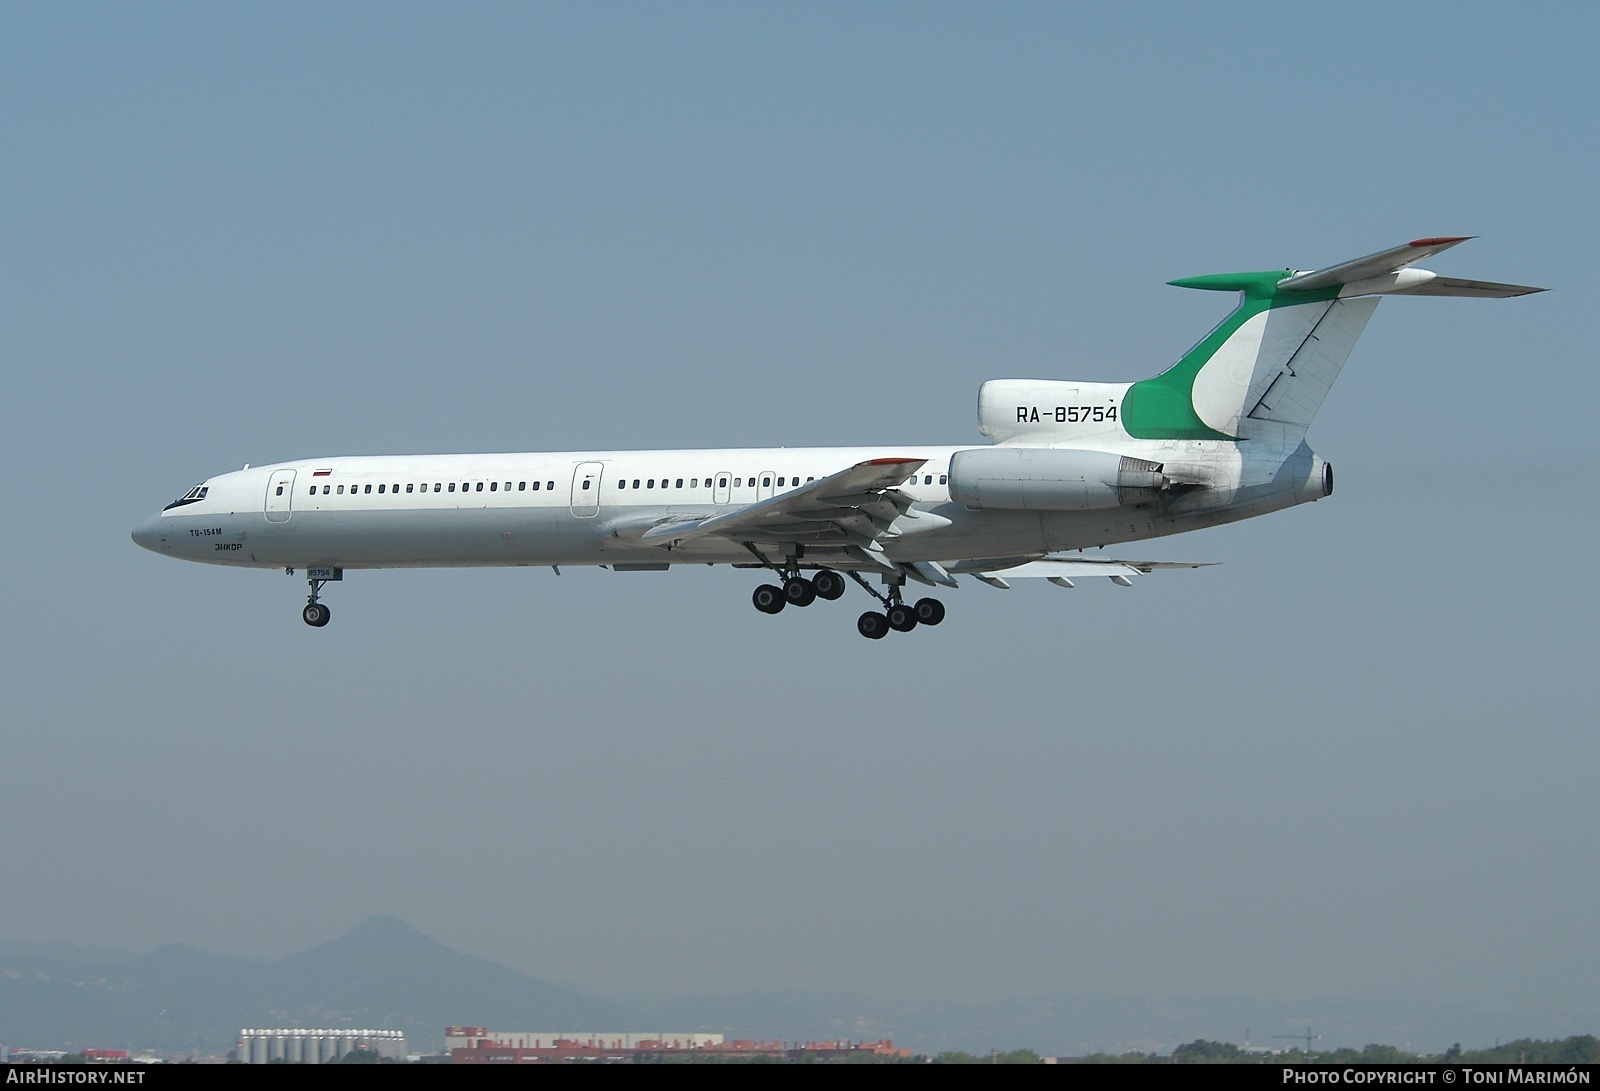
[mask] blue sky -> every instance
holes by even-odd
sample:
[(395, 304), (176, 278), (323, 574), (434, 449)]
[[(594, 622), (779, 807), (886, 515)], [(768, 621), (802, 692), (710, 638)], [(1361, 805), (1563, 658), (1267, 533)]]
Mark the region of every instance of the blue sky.
[[(0, 870), (0, 935), (143, 948), (178, 939), (225, 951), (279, 956), (391, 912), (459, 948), (601, 990), (799, 987), (970, 1001), (1053, 990), (1395, 998), (1598, 1010), (1592, 541), (1593, 349), (1595, 17), (1586, 7), (1179, 5), (78, 5), (10, 5), (0, 15), (4, 452), (15, 500), (1, 540), (8, 758), (0, 772)], [(844, 606), (769, 619), (749, 609), (750, 573), (372, 572), (338, 586), (327, 631), (301, 624), (299, 579), (174, 564), (134, 548), (128, 529), (206, 474), (318, 454), (976, 441), (976, 386), (997, 376), (1132, 380), (1158, 372), (1220, 317), (1227, 301), (1163, 284), (1194, 273), (1326, 264), (1435, 233), (1482, 236), (1433, 262), (1441, 274), (1544, 284), (1554, 291), (1518, 301), (1394, 300), (1382, 305), (1308, 438), (1340, 471), (1334, 498), (1290, 513), (1123, 552), (1224, 563), (1119, 589), (961, 589), (942, 628), (868, 646)]]

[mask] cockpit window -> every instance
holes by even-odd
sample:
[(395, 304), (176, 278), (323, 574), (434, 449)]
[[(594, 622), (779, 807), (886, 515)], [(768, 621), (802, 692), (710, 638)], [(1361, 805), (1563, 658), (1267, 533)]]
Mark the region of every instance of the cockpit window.
[(163, 510), (169, 510), (197, 502), (204, 499), (208, 491), (208, 487), (201, 485), (197, 485), (182, 496), (167, 505)]

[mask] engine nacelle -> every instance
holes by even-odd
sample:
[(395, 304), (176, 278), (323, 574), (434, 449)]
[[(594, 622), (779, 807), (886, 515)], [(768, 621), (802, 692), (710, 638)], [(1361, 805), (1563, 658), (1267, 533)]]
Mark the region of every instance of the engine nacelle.
[(949, 467), (949, 488), (952, 499), (975, 508), (1007, 510), (1060, 511), (1084, 511), (1147, 503), (1175, 483), (1163, 474), (1161, 463), (1099, 451), (1051, 448), (992, 447), (955, 452)]

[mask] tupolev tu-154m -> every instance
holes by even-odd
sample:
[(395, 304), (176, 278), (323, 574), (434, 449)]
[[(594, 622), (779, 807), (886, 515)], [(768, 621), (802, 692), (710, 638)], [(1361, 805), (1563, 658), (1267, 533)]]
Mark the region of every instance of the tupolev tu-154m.
[(1014, 578), (1041, 577), (1063, 586), (1094, 575), (1124, 585), (1157, 569), (1199, 565), (1086, 558), (1081, 551), (1241, 520), (1327, 497), (1333, 492), (1333, 469), (1304, 442), (1308, 427), (1378, 303), (1386, 295), (1509, 298), (1542, 288), (1441, 277), (1414, 265), (1468, 237), (1427, 238), (1326, 268), (1207, 275), (1170, 282), (1179, 287), (1237, 293), (1237, 308), (1167, 371), (1133, 384), (1002, 378), (981, 384), (977, 417), (989, 445), (630, 451), (325, 457), (246, 468), (205, 479), (132, 531), (134, 542), (157, 553), (210, 564), (303, 571), (310, 585), (303, 621), (321, 628), (331, 616), (319, 594), (348, 570), (419, 567), (594, 565), (621, 571), (665, 570), (674, 564), (728, 564), (772, 573), (752, 594), (755, 608), (771, 614), (841, 597), (852, 579), (879, 602), (856, 623), (868, 639), (942, 622), (946, 609), (937, 597), (906, 601), (907, 584), (952, 588), (963, 574), (1003, 589)]

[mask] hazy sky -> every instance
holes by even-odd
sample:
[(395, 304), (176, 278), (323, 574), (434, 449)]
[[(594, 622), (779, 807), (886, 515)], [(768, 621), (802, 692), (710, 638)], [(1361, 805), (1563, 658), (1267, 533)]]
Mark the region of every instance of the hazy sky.
[[(0, 323), (6, 380), (0, 439), (14, 504), (2, 525), (5, 760), (0, 768), (0, 937), (146, 948), (173, 941), (273, 957), (331, 938), (370, 914), (395, 914), (455, 947), (597, 990), (808, 988), (960, 1001), (1079, 989), (1600, 1007), (1593, 453), (1599, 391), (1594, 346), (1599, 15), (1585, 5), (914, 5), (9, 4), (0, 9)], [(1161, 370), (1226, 312), (1229, 299), (1163, 286), (1179, 275), (1333, 263), (1435, 233), (1483, 236), (1432, 262), (1440, 274), (1550, 285), (1551, 293), (1512, 301), (1392, 300), (1381, 306), (1308, 438), (1340, 473), (1333, 499), (1265, 519), (1118, 552), (1224, 564), (1115, 587), (963, 587), (941, 628), (869, 644), (853, 631), (865, 595), (768, 618), (750, 608), (751, 572), (358, 572), (332, 590), (326, 631), (302, 624), (303, 579), (175, 563), (134, 547), (129, 529), (206, 475), (282, 459), (349, 453), (977, 441), (974, 395), (987, 377), (1134, 380)]]

